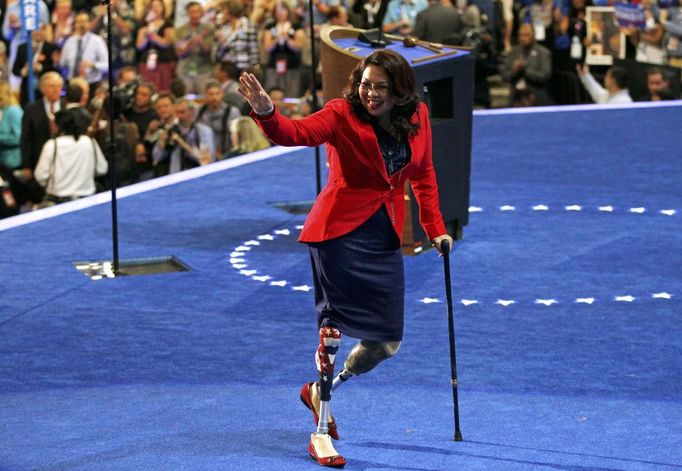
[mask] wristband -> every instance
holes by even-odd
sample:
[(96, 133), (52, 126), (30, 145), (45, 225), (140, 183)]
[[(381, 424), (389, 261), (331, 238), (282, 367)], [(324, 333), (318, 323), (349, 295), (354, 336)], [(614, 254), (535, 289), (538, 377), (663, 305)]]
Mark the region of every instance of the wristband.
[(255, 114), (260, 117), (264, 117), (269, 115), (273, 113), (275, 107), (273, 103), (270, 103), (270, 106), (266, 111), (262, 112), (258, 112), (254, 110)]

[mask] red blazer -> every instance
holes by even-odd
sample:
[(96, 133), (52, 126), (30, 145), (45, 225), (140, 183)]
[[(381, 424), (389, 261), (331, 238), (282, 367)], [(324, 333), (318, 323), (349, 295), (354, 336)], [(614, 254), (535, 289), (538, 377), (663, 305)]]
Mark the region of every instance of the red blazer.
[(411, 161), (400, 171), (389, 178), (372, 124), (359, 119), (346, 99), (334, 99), (327, 103), (323, 109), (301, 120), (290, 120), (279, 113), (277, 108), (272, 116), (265, 118), (254, 116), (264, 132), (274, 143), (284, 146), (316, 146), (326, 142), (327, 157), (330, 168), (327, 184), (316, 200), (305, 222), (299, 241), (304, 242), (317, 242), (332, 239), (348, 233), (362, 224), (384, 205), (388, 212), (397, 236), (402, 240), (403, 225), (405, 217), (404, 182), (409, 179), (420, 209), (420, 223), (430, 239), (445, 234), (446, 230), (440, 211), (437, 185), (432, 160), (432, 139), (427, 107), (422, 103), (412, 119), (421, 123), (419, 131), (410, 137)]

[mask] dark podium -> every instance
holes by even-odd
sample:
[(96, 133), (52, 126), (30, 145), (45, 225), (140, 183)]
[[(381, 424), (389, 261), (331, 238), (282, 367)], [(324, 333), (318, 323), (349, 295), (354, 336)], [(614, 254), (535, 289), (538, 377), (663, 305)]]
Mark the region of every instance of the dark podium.
[[(474, 62), (474, 57), (469, 50), (423, 42), (411, 47), (403, 46), (403, 37), (384, 35), (393, 42), (385, 47), (403, 55), (413, 66), (422, 100), (428, 105), (432, 125), (433, 157), (437, 175), (441, 208), (448, 231), (456, 239), (462, 239), (463, 228), (468, 222), (470, 182)], [(359, 61), (374, 50), (370, 44), (359, 39), (365, 30), (340, 27), (332, 27), (321, 30), (321, 57), (324, 97), (325, 101), (341, 96), (351, 71)], [(418, 205), (407, 183), (405, 193), (407, 214), (403, 234), (403, 253), (413, 255), (431, 246), (419, 223)]]

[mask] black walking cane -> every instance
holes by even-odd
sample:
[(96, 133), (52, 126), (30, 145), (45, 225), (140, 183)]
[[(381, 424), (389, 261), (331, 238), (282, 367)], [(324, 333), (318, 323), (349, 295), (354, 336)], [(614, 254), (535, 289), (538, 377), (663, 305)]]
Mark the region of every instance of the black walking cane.
[(458, 385), (456, 361), (455, 335), (453, 309), (450, 269), (450, 244), (448, 240), (441, 241), (441, 251), (443, 255), (444, 263), (445, 283), (447, 303), (450, 354), (451, 372), (451, 380), (453, 396), (455, 430), (454, 441), (462, 441), (462, 435), (460, 430), (459, 417), (458, 390)]

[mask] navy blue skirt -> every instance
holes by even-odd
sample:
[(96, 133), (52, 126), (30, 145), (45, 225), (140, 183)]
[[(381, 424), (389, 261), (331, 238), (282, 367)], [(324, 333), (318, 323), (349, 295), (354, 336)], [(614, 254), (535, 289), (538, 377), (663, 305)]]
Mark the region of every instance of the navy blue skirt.
[(370, 219), (348, 234), (325, 242), (308, 243), (311, 259), (318, 327), (324, 324), (336, 327), (345, 335), (361, 339), (380, 341), (402, 341), (404, 317), (404, 272), (403, 259), (399, 240), (394, 231), (385, 207), (381, 207)]

